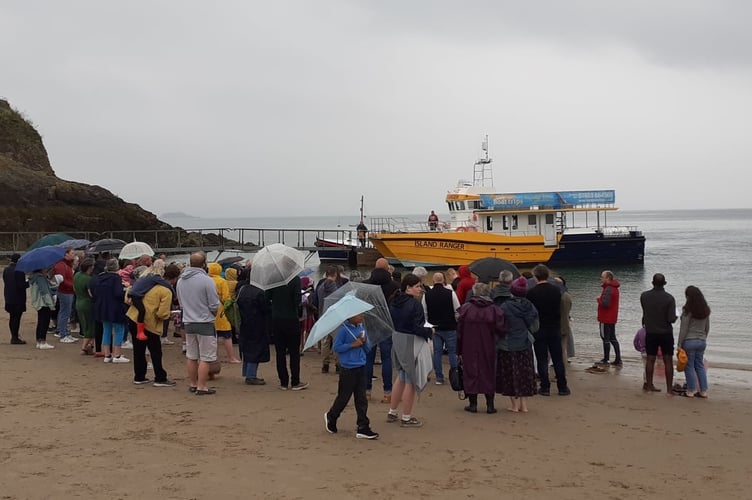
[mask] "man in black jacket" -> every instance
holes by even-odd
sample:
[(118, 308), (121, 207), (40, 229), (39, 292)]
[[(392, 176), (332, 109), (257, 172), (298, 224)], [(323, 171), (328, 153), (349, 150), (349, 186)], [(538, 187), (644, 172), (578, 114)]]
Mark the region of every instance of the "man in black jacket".
[(10, 344), (19, 345), (23, 345), (27, 343), (19, 337), (19, 333), (21, 318), (26, 309), (26, 290), (29, 286), (24, 273), (20, 271), (16, 271), (16, 265), (20, 257), (19, 253), (11, 255), (11, 263), (3, 270), (4, 293), (5, 309), (9, 314), (9, 328), (11, 336)]
[[(379, 285), (388, 305), (392, 296), (399, 290), (400, 284), (393, 280), (389, 268), (388, 260), (380, 258), (375, 262), (375, 267), (371, 273), (369, 279), (364, 282), (370, 284)], [(381, 403), (390, 403), (391, 399), (392, 382), (392, 363), (391, 359), (392, 343), (392, 338), (389, 337), (378, 344), (378, 348), (381, 357), (382, 377), (384, 396)], [(369, 399), (372, 387), (373, 369), (375, 363), (376, 353), (376, 345), (368, 352), (366, 363), (366, 386)]]
[(673, 296), (664, 290), (666, 280), (663, 274), (657, 273), (653, 277), (652, 281), (653, 289), (641, 293), (640, 300), (643, 313), (642, 320), (646, 333), (645, 341), (647, 354), (645, 376), (644, 391), (660, 392), (653, 384), (654, 365), (659, 347), (664, 361), (667, 392), (670, 396), (673, 383), (673, 354), (674, 342), (672, 325), (677, 319), (675, 300)]
[(457, 368), (457, 336), (456, 332), (457, 326), (457, 311), (460, 307), (459, 300), (450, 285), (446, 287), (443, 273), (438, 272), (433, 275), (433, 287), (427, 288), (423, 300), (427, 321), (436, 327), (433, 337), (434, 350), (433, 363), (436, 378), (435, 385), (444, 385), (444, 379), (442, 363), (443, 350), (446, 349), (448, 353), (450, 368)]
[(561, 327), (560, 323), (561, 309), (561, 290), (549, 281), (549, 269), (542, 263), (533, 268), (533, 275), (537, 284), (527, 292), (527, 299), (531, 301), (539, 313), (540, 328), (535, 334), (534, 348), (538, 373), (540, 380), (539, 395), (550, 396), (550, 383), (548, 367), (549, 354), (553, 362), (559, 396), (567, 396), (571, 394), (570, 389), (568, 388), (561, 348)]

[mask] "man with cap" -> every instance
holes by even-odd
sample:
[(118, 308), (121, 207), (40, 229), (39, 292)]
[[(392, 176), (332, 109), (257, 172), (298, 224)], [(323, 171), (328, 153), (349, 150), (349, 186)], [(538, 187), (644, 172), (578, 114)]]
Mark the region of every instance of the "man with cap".
[(10, 256), (11, 263), (3, 270), (4, 294), (5, 309), (9, 314), (9, 328), (11, 336), (10, 344), (19, 345), (23, 345), (27, 343), (19, 337), (19, 333), (21, 318), (26, 309), (26, 290), (29, 286), (24, 273), (20, 271), (16, 271), (16, 265), (21, 256), (17, 253)]
[(662, 273), (656, 273), (653, 277), (652, 282), (653, 288), (642, 293), (640, 297), (640, 303), (643, 311), (642, 322), (646, 332), (645, 340), (647, 357), (645, 371), (645, 381), (642, 389), (647, 392), (661, 392), (653, 383), (654, 368), (658, 350), (661, 349), (665, 367), (665, 375), (667, 392), (670, 396), (673, 383), (673, 352), (674, 342), (672, 325), (677, 319), (675, 300), (673, 296), (664, 290), (667, 281)]

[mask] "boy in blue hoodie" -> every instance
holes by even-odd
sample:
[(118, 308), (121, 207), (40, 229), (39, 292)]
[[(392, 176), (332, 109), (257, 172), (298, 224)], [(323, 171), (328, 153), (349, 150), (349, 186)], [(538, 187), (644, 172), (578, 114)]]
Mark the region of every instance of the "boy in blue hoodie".
[(355, 406), (357, 417), (357, 427), (356, 438), (363, 439), (377, 439), (380, 435), (371, 430), (367, 412), (368, 403), (366, 395), (366, 383), (365, 374), (366, 355), (371, 348), (363, 327), (363, 315), (361, 314), (350, 318), (341, 325), (337, 332), (333, 346), (333, 350), (338, 353), (341, 367), (339, 375), (338, 394), (329, 411), (324, 414), (325, 427), (328, 433), (337, 433), (337, 420), (349, 401), (351, 396), (354, 396)]

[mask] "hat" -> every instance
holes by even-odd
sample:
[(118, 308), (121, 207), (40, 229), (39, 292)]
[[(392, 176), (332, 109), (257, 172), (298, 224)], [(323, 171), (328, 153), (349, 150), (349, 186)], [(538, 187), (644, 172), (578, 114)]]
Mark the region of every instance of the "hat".
[(513, 296), (522, 297), (526, 296), (527, 290), (527, 279), (522, 276), (516, 279), (511, 283), (510, 290)]

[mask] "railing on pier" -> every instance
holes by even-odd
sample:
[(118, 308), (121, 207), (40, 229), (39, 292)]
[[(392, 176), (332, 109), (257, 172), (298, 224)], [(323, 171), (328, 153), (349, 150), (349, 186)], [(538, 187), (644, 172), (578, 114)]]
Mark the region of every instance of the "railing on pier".
[[(194, 252), (199, 250), (210, 251), (223, 251), (230, 250), (244, 252), (252, 252), (259, 248), (272, 243), (282, 243), (306, 251), (315, 251), (319, 248), (315, 245), (317, 238), (345, 244), (352, 241), (357, 241), (357, 231), (353, 229), (263, 228), (189, 228), (187, 229), (140, 230), (124, 230), (100, 232), (78, 231), (64, 233), (75, 239), (84, 239), (92, 241), (108, 238), (120, 239), (127, 242), (138, 241), (148, 243), (158, 253), (166, 253), (170, 254)], [(32, 244), (40, 238), (53, 232), (0, 232), (0, 256), (7, 256), (13, 253), (22, 253)]]

